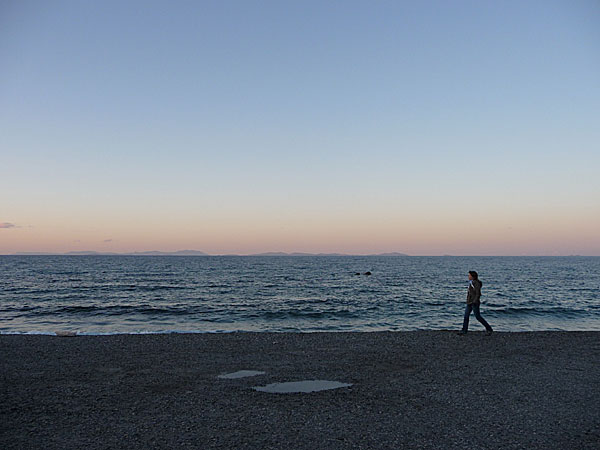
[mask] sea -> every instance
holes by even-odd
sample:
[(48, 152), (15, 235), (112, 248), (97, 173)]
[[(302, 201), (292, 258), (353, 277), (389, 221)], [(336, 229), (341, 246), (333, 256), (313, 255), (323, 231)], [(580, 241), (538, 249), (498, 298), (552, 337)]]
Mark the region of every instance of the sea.
[[(467, 271), (476, 269), (483, 283), (481, 313), (496, 331), (581, 330), (600, 330), (600, 257), (503, 257), (331, 256), (28, 256), (0, 256), (0, 334), (54, 334), (58, 331), (72, 331), (81, 334), (157, 333), (258, 331), (285, 332), (435, 330), (459, 330), (462, 324), (467, 288)], [(472, 317), (469, 330), (483, 330), (482, 326)]]

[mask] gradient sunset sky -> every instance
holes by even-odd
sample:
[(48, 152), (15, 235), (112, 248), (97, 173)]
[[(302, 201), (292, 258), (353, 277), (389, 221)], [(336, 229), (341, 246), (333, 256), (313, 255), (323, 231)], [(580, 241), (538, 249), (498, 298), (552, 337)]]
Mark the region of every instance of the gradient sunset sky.
[(369, 253), (397, 251), (417, 255), (600, 255), (600, 4), (597, 0), (549, 1), (152, 1), (0, 1), (0, 254), (22, 251), (64, 252), (77, 250), (126, 251), (196, 249), (213, 254), (279, 251)]

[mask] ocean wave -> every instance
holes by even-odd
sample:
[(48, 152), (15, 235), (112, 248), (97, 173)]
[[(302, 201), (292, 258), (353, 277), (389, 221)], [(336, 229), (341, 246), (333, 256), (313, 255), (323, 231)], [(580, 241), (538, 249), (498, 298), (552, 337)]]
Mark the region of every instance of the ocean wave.
[[(220, 308), (215, 308), (208, 306), (202, 306), (198, 305), (190, 306), (152, 306), (147, 304), (145, 305), (73, 305), (48, 308), (37, 308), (29, 309), (25, 310), (32, 315), (40, 315), (93, 316), (102, 315), (113, 316), (137, 314), (146, 315), (190, 315), (222, 312), (227, 310)], [(16, 308), (15, 312), (21, 310)]]
[(263, 311), (252, 316), (269, 320), (302, 319), (300, 318), (313, 319), (348, 318), (361, 318), (361, 313), (346, 310), (306, 310), (288, 309), (290, 310), (270, 311)]
[[(183, 330), (176, 329), (172, 330), (162, 330), (158, 331), (152, 330), (126, 331), (100, 332), (76, 330), (68, 330), (76, 332), (76, 336), (101, 336), (124, 335), (153, 335), (176, 334), (215, 334), (219, 333), (252, 332), (249, 330), (228, 330), (224, 329), (206, 330)], [(31, 330), (29, 331), (0, 331), (0, 335), (33, 335), (56, 336), (56, 331), (49, 331)], [(57, 331), (63, 331), (62, 329), (58, 330), (61, 327), (57, 327)]]
[(147, 291), (149, 292), (165, 290), (176, 290), (187, 289), (187, 286), (175, 285), (141, 285), (131, 284), (129, 285), (117, 285), (109, 287), (110, 290), (121, 291)]
[(578, 315), (589, 314), (588, 310), (578, 308), (556, 307), (501, 307), (499, 308), (489, 308), (488, 311), (500, 314), (525, 315), (533, 315), (556, 316), (560, 317)]

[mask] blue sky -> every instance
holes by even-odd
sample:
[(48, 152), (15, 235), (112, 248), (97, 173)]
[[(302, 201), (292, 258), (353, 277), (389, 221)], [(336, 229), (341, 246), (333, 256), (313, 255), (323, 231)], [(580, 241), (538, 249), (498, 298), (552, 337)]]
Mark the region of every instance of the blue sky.
[(0, 2), (0, 144), (2, 188), (0, 222), (18, 225), (0, 229), (0, 252), (27, 250), (129, 250), (195, 248), (213, 253), (267, 251), (404, 251), (416, 254), (600, 254), (600, 185), (596, 173), (600, 160), (600, 3), (596, 1), (318, 2), (6, 2)]

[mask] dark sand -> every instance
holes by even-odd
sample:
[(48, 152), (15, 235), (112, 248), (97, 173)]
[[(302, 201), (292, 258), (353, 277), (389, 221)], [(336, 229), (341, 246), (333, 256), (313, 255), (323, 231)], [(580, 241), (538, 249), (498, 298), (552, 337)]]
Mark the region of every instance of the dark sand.
[[(280, 448), (289, 449), (346, 448), (411, 448), (596, 449), (600, 447), (600, 332), (496, 333), (488, 338), (478, 331), (462, 337), (451, 331), (351, 333), (259, 333), (85, 336), (69, 337), (0, 335), (0, 448), (49, 448), (72, 449), (117, 448)], [(352, 387), (305, 394), (275, 394), (253, 391), (252, 386), (305, 379), (319, 379), (353, 383)], [(217, 375), (243, 369), (266, 371), (265, 375), (236, 379), (217, 379)]]

